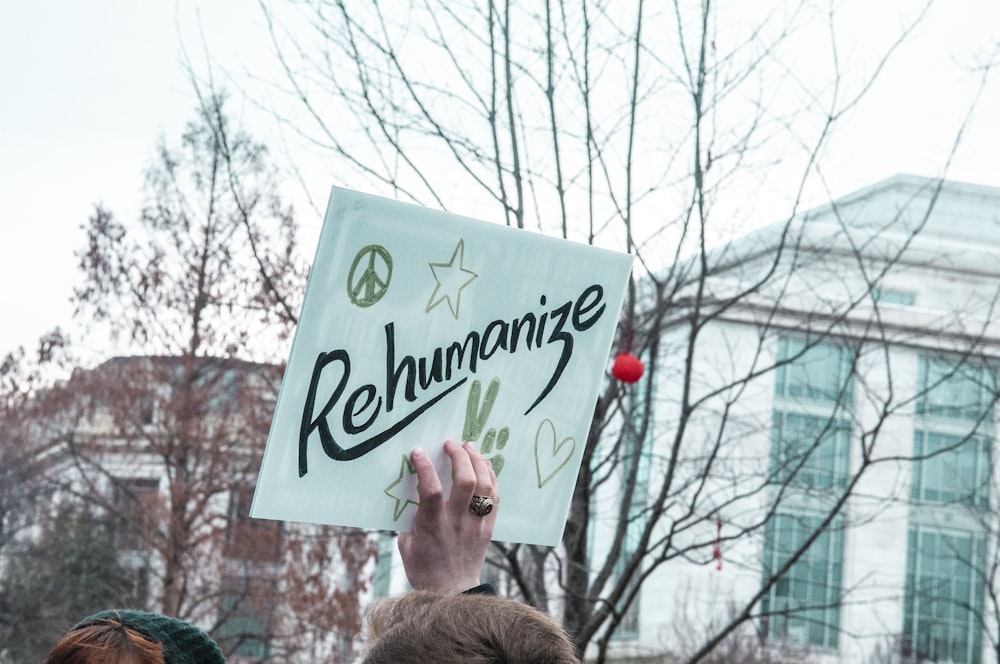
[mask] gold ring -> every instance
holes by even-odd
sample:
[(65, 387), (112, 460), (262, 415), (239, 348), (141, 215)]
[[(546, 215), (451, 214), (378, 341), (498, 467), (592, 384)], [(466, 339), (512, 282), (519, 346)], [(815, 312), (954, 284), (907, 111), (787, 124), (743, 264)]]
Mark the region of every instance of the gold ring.
[(474, 495), (469, 508), (471, 512), (481, 517), (485, 517), (492, 512), (494, 505), (490, 497), (486, 496), (482, 496)]

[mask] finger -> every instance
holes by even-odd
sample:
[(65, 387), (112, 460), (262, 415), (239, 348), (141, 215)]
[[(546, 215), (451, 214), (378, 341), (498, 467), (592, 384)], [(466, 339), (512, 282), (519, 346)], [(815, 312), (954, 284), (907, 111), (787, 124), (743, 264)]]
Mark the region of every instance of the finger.
[(499, 504), (499, 482), (494, 469), (492, 462), (486, 460), (489, 474), (491, 479), (491, 485), (493, 488), (493, 492), (491, 496), (497, 505)]
[(488, 460), (489, 461), (488, 466), (489, 472), (494, 489), (498, 492), (499, 486), (498, 479), (492, 461)]
[(492, 497), (494, 492), (494, 477), (490, 472), (492, 465), (486, 458), (482, 456), (472, 443), (467, 442), (464, 446), (470, 458), (476, 477), (476, 484), (475, 495), (479, 495)]
[(479, 517), (483, 519), (482, 525), (487, 540), (491, 538), (493, 525), (497, 517), (499, 503), (497, 479), (491, 462), (487, 459), (470, 443), (465, 444), (477, 476), (477, 484), (476, 495), (489, 497), (493, 502), (493, 510), (484, 517)]
[[(423, 449), (418, 447), (411, 452), (411, 462), (416, 470), (418, 485), (418, 495), (421, 506), (432, 507), (436, 504), (443, 502), (443, 492), (442, 485), (433, 464)], [(418, 507), (418, 516), (421, 511)]]
[(476, 489), (477, 480), (475, 471), (467, 449), (462, 445), (448, 440), (445, 445), (445, 449), (451, 460), (453, 472), (453, 483), (448, 502), (457, 515), (467, 510)]

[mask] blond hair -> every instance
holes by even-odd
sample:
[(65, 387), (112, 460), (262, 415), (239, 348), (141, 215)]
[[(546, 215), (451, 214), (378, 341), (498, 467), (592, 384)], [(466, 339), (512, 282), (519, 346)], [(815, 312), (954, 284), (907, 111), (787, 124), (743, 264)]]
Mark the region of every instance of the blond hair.
[(369, 647), (363, 662), (367, 664), (398, 664), (434, 662), (440, 664), (578, 664), (574, 646), (564, 630), (547, 615), (531, 607), (510, 599), (481, 594), (449, 596), (423, 591), (415, 591), (376, 602), (367, 612)]

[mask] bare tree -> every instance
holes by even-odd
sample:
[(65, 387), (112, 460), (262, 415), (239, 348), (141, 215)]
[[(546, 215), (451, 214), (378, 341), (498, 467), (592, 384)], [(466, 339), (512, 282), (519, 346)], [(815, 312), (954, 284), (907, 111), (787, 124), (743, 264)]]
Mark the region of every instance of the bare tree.
[[(922, 188), (917, 206), (880, 220), (884, 226), (853, 229), (850, 211), (832, 209), (820, 234), (799, 214), (806, 191), (825, 188), (822, 159), (839, 126), (877, 84), (889, 62), (931, 8), (927, 3), (897, 27), (874, 62), (860, 73), (843, 69), (837, 11), (807, 3), (777, 3), (766, 12), (741, 15), (710, 2), (638, 3), (546, 1), (542, 4), (419, 2), (383, 7), (340, 0), (299, 5), (294, 15), (261, 2), (284, 78), (273, 83), (289, 102), (271, 108), (286, 129), (354, 174), (352, 181), (412, 201), (634, 253), (638, 265), (626, 299), (617, 347), (645, 358), (646, 380), (630, 388), (610, 379), (599, 397), (561, 548), (498, 545), (495, 563), (504, 566), (524, 600), (560, 615), (582, 653), (589, 649), (604, 662), (614, 635), (648, 578), (673, 560), (712, 564), (711, 547), (760, 542), (788, 505), (816, 492), (816, 517), (788, 552), (768, 564), (763, 584), (689, 658), (701, 661), (748, 621), (782, 613), (767, 604), (770, 591), (824, 537), (846, 527), (844, 509), (877, 464), (898, 462), (901, 455), (881, 453), (885, 425), (914, 405), (915, 396), (896, 381), (892, 362), (870, 367), (902, 338), (880, 307), (877, 295), (888, 277), (913, 268), (908, 252), (933, 215), (941, 183)], [(830, 347), (843, 355), (841, 379), (826, 395), (830, 407), (786, 454), (739, 465), (743, 441), (776, 435), (769, 415), (745, 411), (751, 395), (773, 388), (778, 375)], [(983, 318), (961, 334), (965, 319), (939, 324), (960, 364), (981, 353), (993, 316), (993, 300), (986, 298)], [(854, 466), (833, 480), (818, 478), (813, 468), (845, 427), (852, 432)], [(784, 203), (777, 226), (730, 245), (729, 241), (755, 219), (757, 192), (778, 190)], [(803, 42), (828, 55), (820, 78), (795, 56)], [(597, 514), (611, 532), (600, 555), (589, 550)], [(728, 324), (752, 331), (733, 349), (715, 332)], [(798, 333), (803, 342), (775, 353), (780, 337)], [(319, 41), (301, 38), (303, 22)]]
[[(80, 369), (34, 396), (36, 411), (30, 421), (32, 439), (44, 444), (45, 472), (58, 482), (57, 500), (81, 504), (114, 527), (117, 547), (134, 595), (148, 608), (204, 625), (228, 653), (250, 658), (327, 658), (360, 630), (359, 599), (366, 585), (372, 545), (363, 533), (248, 519), (249, 506), (282, 372), (281, 347), (292, 328), (306, 270), (297, 254), (294, 215), (279, 194), (277, 175), (263, 146), (230, 124), (221, 95), (203, 97), (195, 120), (188, 124), (177, 147), (162, 141), (146, 174), (146, 201), (137, 223), (120, 223), (108, 209), (98, 206), (86, 226), (88, 245), (78, 254), (85, 279), (75, 293), (78, 314), (92, 322), (91, 333), (108, 333), (136, 355), (111, 358), (93, 369)], [(304, 632), (320, 636), (303, 641)]]
[[(29, 355), (22, 347), (9, 354), (0, 362), (0, 565), (4, 578), (0, 580), (0, 639), (5, 645), (0, 650), (0, 660), (33, 651), (41, 641), (51, 636), (40, 623), (52, 627), (54, 614), (43, 602), (60, 599), (72, 603), (82, 595), (51, 592), (42, 599), (39, 588), (58, 589), (67, 580), (49, 572), (61, 562), (50, 557), (39, 556), (31, 541), (39, 524), (44, 524), (43, 514), (54, 490), (45, 473), (46, 463), (39, 457), (41, 449), (32, 433), (37, 409), (36, 396), (65, 365), (67, 358), (67, 340), (61, 331), (56, 330), (41, 337), (36, 353)], [(72, 533), (58, 532), (71, 547), (84, 540), (71, 538)], [(33, 574), (25, 574), (26, 561), (30, 561)], [(26, 603), (33, 603), (34, 612), (27, 611)], [(50, 536), (48, 549), (53, 549)]]
[(41, 339), (37, 358), (29, 358), (23, 348), (10, 353), (0, 363), (0, 554), (8, 544), (17, 540), (21, 532), (33, 523), (32, 513), (38, 497), (44, 490), (43, 481), (29, 434), (34, 395), (45, 383), (45, 368), (61, 357), (65, 342), (63, 335), (56, 331)]
[(3, 571), (0, 575), (0, 634), (4, 646), (0, 651), (0, 662), (42, 661), (53, 645), (75, 620), (111, 606), (132, 606), (135, 601), (127, 572), (116, 554), (112, 529), (107, 521), (98, 518), (84, 505), (63, 504), (48, 518), (36, 518), (37, 530), (32, 538), (23, 538), (5, 551)]
[(291, 311), (295, 303), (284, 300), (304, 281), (304, 267), (296, 252), (295, 220), (291, 209), (281, 200), (275, 171), (267, 162), (266, 149), (244, 132), (230, 128), (222, 96), (212, 96), (199, 106), (197, 119), (187, 125), (178, 148), (162, 142), (144, 180), (146, 197), (139, 225), (124, 225), (106, 208), (97, 206), (86, 227), (88, 245), (79, 258), (86, 280), (75, 292), (78, 313), (95, 322), (107, 322), (114, 337), (163, 354), (276, 359), (275, 342), (288, 335), (295, 318)]

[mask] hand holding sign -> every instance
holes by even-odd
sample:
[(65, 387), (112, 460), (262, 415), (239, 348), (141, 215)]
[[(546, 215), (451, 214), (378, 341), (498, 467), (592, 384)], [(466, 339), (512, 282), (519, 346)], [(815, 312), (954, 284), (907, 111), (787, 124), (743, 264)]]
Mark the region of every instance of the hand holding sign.
[[(414, 449), (411, 458), (418, 478), (419, 504), (411, 532), (399, 534), (398, 546), (408, 580), (415, 589), (424, 589), (449, 594), (462, 592), (480, 584), (480, 575), (496, 521), (499, 502), (497, 482), (490, 463), (479, 454), (471, 444), (462, 445), (448, 440), (445, 444), (445, 450), (451, 462), (454, 478), (449, 498), (445, 501), (443, 487), (431, 461), (421, 449)], [(487, 496), (493, 501), (494, 509), (485, 516), (478, 516), (469, 509), (473, 496)]]
[[(505, 541), (552, 545), (559, 543), (582, 455), (595, 399), (604, 372), (631, 264), (631, 256), (334, 188), (270, 431), (251, 516), (406, 531), (425, 499), (420, 466), (410, 454), (414, 441), (439, 440), (452, 436), (477, 443), (485, 459), (504, 484), (505, 510), (496, 518), (495, 537)], [(452, 457), (443, 450), (430, 450), (420, 461), (432, 463), (446, 496), (450, 490)]]

